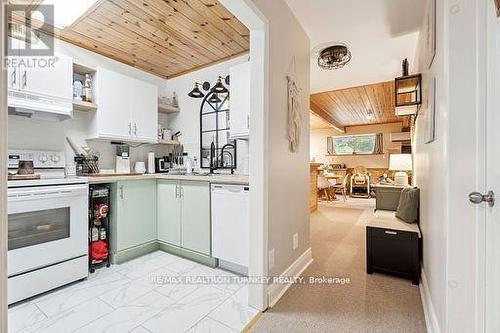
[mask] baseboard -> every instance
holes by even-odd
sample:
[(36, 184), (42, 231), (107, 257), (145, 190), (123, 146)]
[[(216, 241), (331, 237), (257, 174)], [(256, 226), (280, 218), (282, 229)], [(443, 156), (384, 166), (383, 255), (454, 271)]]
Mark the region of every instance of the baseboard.
[(441, 333), (441, 331), (438, 323), (437, 318), (431, 298), (427, 280), (426, 275), (422, 268), (421, 275), (421, 282), (419, 286), (420, 293), (423, 307), (427, 330), (428, 333)]
[(157, 241), (150, 241), (150, 242), (143, 244), (111, 254), (111, 262), (114, 264), (120, 264), (150, 253), (159, 250), (159, 245)]
[(213, 268), (217, 266), (217, 259), (209, 256), (192, 251), (175, 246), (162, 241), (158, 241), (159, 249), (165, 252), (181, 257), (188, 259)]
[[(313, 261), (311, 248), (308, 248), (305, 252), (284, 271), (279, 277), (299, 277), (302, 273)], [(285, 293), (292, 284), (290, 283), (285, 284), (275, 283), (271, 283), (268, 288), (268, 301), (269, 307), (273, 307)]]

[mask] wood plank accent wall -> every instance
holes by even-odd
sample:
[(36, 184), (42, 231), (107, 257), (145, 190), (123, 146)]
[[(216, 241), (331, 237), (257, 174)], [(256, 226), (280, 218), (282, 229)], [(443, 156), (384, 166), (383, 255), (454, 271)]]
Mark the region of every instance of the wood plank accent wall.
[[(249, 30), (217, 0), (100, 0), (71, 26), (61, 30), (55, 29), (55, 35), (60, 39), (161, 77), (168, 78), (176, 76), (247, 53), (249, 49)], [(25, 0), (10, 0), (10, 3), (25, 3)], [(42, 0), (28, 0), (36, 5)], [(18, 21), (23, 22), (22, 17)]]
[[(394, 81), (388, 81), (379, 83), (312, 94), (310, 98), (310, 107), (311, 111), (320, 116), (336, 127), (371, 124), (394, 122), (398, 121), (407, 122), (407, 117), (396, 117), (395, 112), (394, 87)], [(372, 119), (368, 118), (371, 112)]]

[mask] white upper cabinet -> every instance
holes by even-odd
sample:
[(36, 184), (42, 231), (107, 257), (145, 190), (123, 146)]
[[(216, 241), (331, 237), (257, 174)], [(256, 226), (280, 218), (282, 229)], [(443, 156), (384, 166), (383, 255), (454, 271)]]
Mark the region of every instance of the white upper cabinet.
[(158, 90), (157, 86), (102, 68), (98, 68), (96, 76), (95, 93), (96, 102), (98, 109), (93, 126), (94, 131), (93, 138), (108, 139), (115, 139), (133, 142), (142, 142), (151, 143), (157, 141), (158, 104)]
[(133, 85), (131, 81), (132, 92), (130, 94), (132, 97), (130, 103), (132, 119), (133, 125), (132, 123), (133, 134), (137, 140), (151, 142), (157, 141), (158, 113), (158, 90), (157, 86), (137, 80), (133, 80)]
[(37, 94), (71, 100), (73, 95), (72, 92), (72, 58), (61, 54), (56, 53), (54, 58), (48, 58), (47, 61), (53, 61), (51, 65), (47, 68), (36, 66), (33, 68), (21, 69), (20, 74), (20, 85), (25, 91)]
[[(8, 88), (12, 90), (16, 90), (46, 97), (53, 97), (68, 100), (72, 100), (72, 58), (56, 52), (53, 57), (20, 56), (19, 51), (13, 51), (9, 56), (10, 64), (8, 68)], [(25, 42), (10, 38), (14, 50), (23, 49)], [(32, 43), (31, 48), (37, 48)]]
[(246, 62), (232, 67), (231, 66), (230, 73), (230, 132), (232, 138), (242, 138), (244, 139), (249, 137), (250, 109), (250, 88), (251, 80), (250, 67), (250, 62)]
[(95, 132), (94, 134), (95, 138), (120, 139), (129, 139), (132, 133), (131, 124), (131, 117), (129, 103), (128, 99), (132, 90), (126, 83), (126, 76), (101, 68), (99, 68), (95, 77), (96, 81), (94, 85), (96, 90), (94, 93), (98, 109), (94, 126)]

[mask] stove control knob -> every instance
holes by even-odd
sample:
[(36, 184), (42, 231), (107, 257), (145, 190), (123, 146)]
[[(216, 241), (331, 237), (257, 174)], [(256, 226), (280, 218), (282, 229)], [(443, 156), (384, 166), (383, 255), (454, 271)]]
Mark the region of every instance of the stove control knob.
[(46, 155), (44, 154), (43, 154), (39, 156), (39, 161), (42, 163), (44, 163), (48, 161), (48, 159)]
[(60, 156), (58, 155), (51, 155), (51, 158), (52, 162), (57, 163), (60, 161)]

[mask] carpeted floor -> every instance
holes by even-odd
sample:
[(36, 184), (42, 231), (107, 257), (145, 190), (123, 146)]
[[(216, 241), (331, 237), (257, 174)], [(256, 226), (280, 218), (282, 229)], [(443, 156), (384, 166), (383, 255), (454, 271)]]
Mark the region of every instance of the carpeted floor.
[(273, 308), (265, 312), (257, 323), (252, 327), (251, 332), (270, 332), (274, 333), (287, 332), (399, 332), (426, 332), (425, 321), (418, 287), (406, 280), (378, 274), (367, 275), (365, 271), (365, 225), (373, 213), (374, 201), (365, 199), (351, 199), (345, 204), (338, 201), (334, 203), (320, 203), (320, 209), (311, 215), (311, 243), (314, 261), (304, 273), (304, 277), (319, 276), (346, 277), (350, 279), (350, 283), (342, 285), (312, 284), (294, 284)]

